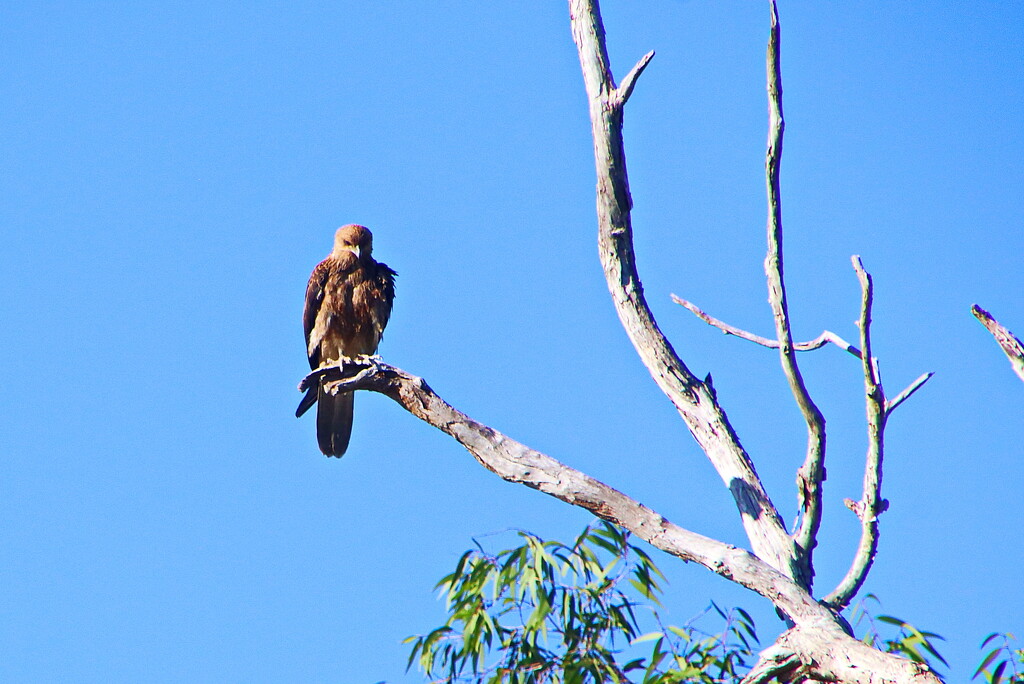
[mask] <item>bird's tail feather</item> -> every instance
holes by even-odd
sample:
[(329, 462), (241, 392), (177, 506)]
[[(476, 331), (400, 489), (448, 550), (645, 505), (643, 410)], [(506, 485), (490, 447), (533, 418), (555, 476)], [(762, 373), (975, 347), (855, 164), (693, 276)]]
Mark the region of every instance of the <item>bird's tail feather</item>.
[(317, 436), (320, 449), (327, 456), (341, 457), (346, 452), (351, 435), (353, 419), (354, 392), (346, 392), (333, 395), (327, 392), (321, 387), (319, 391), (317, 415)]
[(297, 418), (302, 416), (317, 401), (319, 389), (317, 385), (315, 383), (307, 389), (296, 410), (295, 414)]

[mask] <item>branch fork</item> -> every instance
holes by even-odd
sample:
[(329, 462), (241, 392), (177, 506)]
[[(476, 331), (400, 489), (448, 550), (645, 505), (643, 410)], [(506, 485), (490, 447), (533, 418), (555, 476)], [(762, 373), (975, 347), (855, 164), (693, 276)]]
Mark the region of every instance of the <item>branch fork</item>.
[(573, 39), (576, 43), (590, 105), (597, 183), (598, 247), (609, 291), (622, 325), (655, 382), (675, 406), (694, 437), (734, 497), (754, 553), (788, 577), (800, 576), (798, 552), (779, 514), (764, 489), (751, 460), (710, 388), (688, 369), (658, 327), (644, 295), (635, 262), (630, 211), (632, 207), (622, 134), (622, 109), (653, 53), (645, 55), (617, 88), (612, 77), (604, 39), (604, 30), (596, 0), (569, 0)]

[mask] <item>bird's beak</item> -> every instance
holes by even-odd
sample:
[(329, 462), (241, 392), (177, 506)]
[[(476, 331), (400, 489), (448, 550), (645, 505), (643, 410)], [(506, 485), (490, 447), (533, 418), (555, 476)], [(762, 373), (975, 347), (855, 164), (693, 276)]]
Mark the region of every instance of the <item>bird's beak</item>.
[(361, 258), (361, 248), (357, 245), (352, 245), (347, 247), (348, 251), (349, 251), (354, 255), (357, 260)]

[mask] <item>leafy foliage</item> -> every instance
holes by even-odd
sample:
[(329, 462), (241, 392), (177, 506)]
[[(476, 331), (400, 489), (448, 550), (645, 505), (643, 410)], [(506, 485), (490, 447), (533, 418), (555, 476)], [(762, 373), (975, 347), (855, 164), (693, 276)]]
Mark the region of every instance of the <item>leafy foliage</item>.
[[(866, 621), (868, 625), (862, 641), (887, 652), (898, 653), (918, 662), (923, 662), (934, 668), (934, 659), (948, 667), (948, 663), (938, 652), (935, 641), (944, 639), (935, 633), (920, 630), (904, 620), (886, 615), (874, 616), (864, 608), (868, 601), (880, 603), (877, 597), (868, 593), (854, 609), (853, 620), (857, 626)], [(983, 657), (971, 680), (979, 679), (987, 684), (1024, 684), (1024, 649), (1014, 648), (1011, 644), (1016, 641), (1014, 634), (995, 632), (984, 638), (979, 648), (992, 647)], [(899, 628), (895, 635), (885, 638), (880, 635), (878, 623)]]
[[(588, 527), (571, 545), (544, 540), (528, 532), (518, 531), (519, 545), (492, 555), (479, 545), (461, 556), (454, 571), (437, 584), (447, 601), (448, 619), (428, 634), (405, 639), (412, 646), (407, 668), (417, 664), (433, 684), (736, 684), (756, 661), (758, 641), (753, 618), (740, 607), (726, 612), (712, 602), (706, 611), (683, 627), (665, 624), (659, 611), (664, 576), (645, 551), (631, 543), (629, 533), (603, 521)], [(870, 602), (881, 605), (876, 596), (869, 594), (852, 610), (851, 621), (865, 644), (934, 667), (936, 661), (948, 667), (936, 644), (944, 638), (896, 617), (873, 614), (864, 607)], [(981, 643), (980, 649), (989, 648), (972, 678), (990, 684), (1024, 684), (1024, 649), (1013, 647), (1013, 634), (994, 632)], [(705, 633), (693, 625), (709, 614), (724, 623), (719, 632)]]
[[(605, 682), (655, 684), (698, 682), (712, 684), (737, 682), (753, 662), (758, 642), (753, 619), (742, 609), (726, 612), (713, 604), (705, 613), (714, 612), (725, 623), (720, 633), (706, 634), (691, 626), (664, 625), (659, 612), (664, 576), (644, 550), (630, 543), (628, 533), (606, 522), (586, 528), (572, 544), (543, 540), (529, 532), (517, 532), (522, 544), (491, 556), (480, 546), (463, 554), (454, 571), (436, 585), (446, 596), (449, 617), (444, 624), (425, 635), (407, 638), (412, 647), (408, 665), (417, 664), (433, 682), (448, 684), (596, 684)], [(640, 624), (652, 626), (646, 634)]]
[(978, 679), (981, 675), (987, 684), (1024, 684), (1024, 648), (1013, 648), (1010, 643), (1016, 641), (1013, 634), (994, 632), (983, 640), (979, 648), (984, 649), (994, 644), (997, 646), (986, 654), (973, 676), (971, 680)]
[[(867, 622), (867, 628), (861, 640), (865, 643), (886, 652), (899, 654), (911, 660), (934, 667), (934, 659), (948, 667), (948, 663), (939, 652), (935, 642), (945, 638), (933, 632), (920, 630), (910, 623), (899, 618), (887, 615), (874, 616), (866, 610), (865, 605), (869, 601), (881, 604), (874, 594), (867, 594), (864, 599), (855, 606), (852, 617), (855, 627)], [(880, 634), (878, 623), (899, 628), (895, 635), (885, 638)]]

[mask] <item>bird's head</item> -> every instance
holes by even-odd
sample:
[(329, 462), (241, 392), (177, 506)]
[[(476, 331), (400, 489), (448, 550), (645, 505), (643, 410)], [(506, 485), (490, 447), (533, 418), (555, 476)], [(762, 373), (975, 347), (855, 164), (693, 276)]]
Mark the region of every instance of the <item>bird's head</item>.
[(349, 224), (339, 228), (336, 232), (332, 256), (337, 258), (347, 254), (352, 254), (358, 259), (364, 259), (370, 257), (372, 250), (372, 234), (366, 227), (355, 224)]

